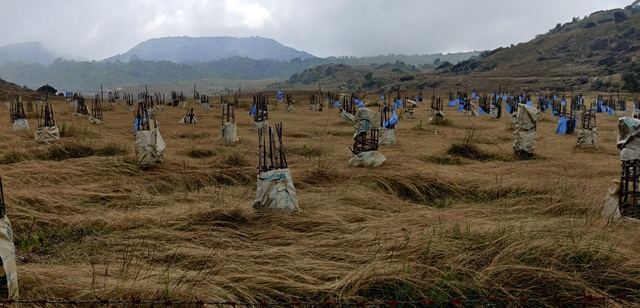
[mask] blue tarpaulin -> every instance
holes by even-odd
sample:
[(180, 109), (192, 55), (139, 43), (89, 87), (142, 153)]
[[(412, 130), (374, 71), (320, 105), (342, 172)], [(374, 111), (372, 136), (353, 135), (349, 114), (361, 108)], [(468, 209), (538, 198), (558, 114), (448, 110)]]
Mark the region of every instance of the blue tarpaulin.
[[(134, 122), (134, 131), (137, 132), (139, 128), (138, 126), (139, 122), (138, 124), (138, 119), (136, 118)], [(144, 121), (140, 124), (143, 124), (147, 122), (146, 116), (145, 118), (144, 116), (143, 120)]]
[(383, 125), (385, 128), (389, 128), (389, 127), (397, 124), (398, 120), (398, 119), (397, 115), (395, 111), (396, 110), (392, 111), (392, 116), (390, 120), (383, 123)]
[(556, 134), (565, 134), (567, 129), (567, 121), (566, 117), (562, 116), (558, 118), (558, 126), (556, 132)]

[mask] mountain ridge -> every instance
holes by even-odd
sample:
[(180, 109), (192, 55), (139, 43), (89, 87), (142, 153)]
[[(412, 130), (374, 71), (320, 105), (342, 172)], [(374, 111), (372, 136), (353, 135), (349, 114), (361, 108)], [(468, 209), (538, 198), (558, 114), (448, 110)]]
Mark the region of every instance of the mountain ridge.
[(288, 61), (295, 58), (307, 59), (316, 57), (307, 52), (283, 45), (274, 39), (261, 37), (246, 37), (242, 38), (225, 36), (213, 37), (195, 37), (183, 36), (181, 37), (170, 37), (154, 38), (141, 42), (126, 52), (102, 60), (102, 62), (127, 62), (133, 59), (139, 59), (151, 61), (169, 61), (177, 63), (195, 63), (215, 61), (236, 56), (260, 60), (266, 59), (282, 61)]
[(0, 66), (8, 62), (17, 62), (41, 64), (49, 64), (55, 60), (58, 56), (54, 53), (46, 49), (44, 45), (40, 42), (26, 42), (22, 43), (17, 43), (0, 46)]

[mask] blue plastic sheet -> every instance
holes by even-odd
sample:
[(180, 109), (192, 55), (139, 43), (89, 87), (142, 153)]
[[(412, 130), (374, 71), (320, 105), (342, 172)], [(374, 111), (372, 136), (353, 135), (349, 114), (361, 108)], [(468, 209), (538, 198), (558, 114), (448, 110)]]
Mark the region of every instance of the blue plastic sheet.
[(396, 113), (395, 110), (392, 112), (392, 116), (390, 120), (383, 123), (383, 126), (386, 128), (390, 128), (388, 127), (393, 126), (397, 124), (398, 122), (398, 118)]
[(385, 100), (385, 96), (383, 95), (381, 95), (380, 98), (380, 100), (384, 101)]
[(456, 105), (456, 101), (452, 100), (450, 100), (448, 104), (449, 107), (455, 107)]
[(256, 110), (256, 104), (253, 104), (252, 109), (250, 111), (249, 115), (252, 116), (255, 114)]
[(613, 113), (614, 109), (609, 107), (608, 108), (608, 113), (609, 115), (613, 115)]
[(280, 91), (278, 91), (277, 94), (277, 99), (283, 99), (283, 93)]
[(464, 104), (460, 103), (459, 106), (458, 110), (461, 112), (465, 111), (464, 110)]
[[(134, 121), (134, 131), (137, 132), (139, 128), (138, 126), (138, 122), (137, 117)], [(146, 117), (143, 118), (143, 122), (142, 124), (146, 123), (147, 121)]]
[(561, 102), (561, 106), (565, 106), (567, 104), (566, 101), (562, 100)]
[(361, 101), (359, 101), (358, 106), (358, 108), (364, 108), (364, 103)]
[(526, 104), (528, 106), (533, 107), (532, 101), (527, 101)]
[(417, 101), (418, 102), (422, 102), (423, 101), (423, 97), (420, 95), (419, 94)]
[(340, 107), (340, 105), (341, 105), (339, 101), (334, 101), (334, 107)]
[(556, 132), (556, 134), (565, 134), (567, 130), (567, 121), (566, 117), (562, 116), (558, 118), (558, 126)]
[(478, 113), (479, 115), (486, 114), (486, 113), (482, 107), (478, 107)]
[(511, 112), (512, 108), (510, 104), (506, 104), (506, 110), (507, 114), (511, 114), (512, 112), (512, 110)]

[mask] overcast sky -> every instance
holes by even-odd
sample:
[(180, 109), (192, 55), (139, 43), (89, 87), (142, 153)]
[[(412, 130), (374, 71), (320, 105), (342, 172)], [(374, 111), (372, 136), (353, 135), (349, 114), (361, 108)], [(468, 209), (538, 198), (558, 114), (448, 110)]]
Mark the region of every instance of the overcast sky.
[(422, 54), (480, 50), (487, 50), (527, 41), (561, 23), (569, 22), (574, 17), (582, 17), (598, 10), (624, 7), (634, 0), (384, 0), (55, 0), (0, 0), (0, 46), (31, 41), (40, 41), (58, 54), (73, 55), (98, 60), (127, 51), (146, 39), (170, 36), (236, 36), (240, 37), (259, 36), (272, 38), (283, 44), (321, 57), (346, 55), (355, 56), (371, 56), (383, 54)]

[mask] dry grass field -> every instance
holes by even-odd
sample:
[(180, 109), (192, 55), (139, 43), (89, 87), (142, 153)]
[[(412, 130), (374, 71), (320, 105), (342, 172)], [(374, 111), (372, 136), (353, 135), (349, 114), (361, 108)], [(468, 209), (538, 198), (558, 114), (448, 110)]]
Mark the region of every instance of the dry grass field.
[[(449, 126), (435, 126), (428, 123), (428, 102), (418, 106), (416, 119), (401, 119), (397, 127), (398, 145), (380, 148), (388, 160), (378, 169), (347, 167), (354, 128), (340, 120), (337, 110), (309, 111), (305, 94), (297, 93), (294, 113), (285, 113), (285, 105), (271, 110), (270, 123), (283, 122), (286, 152), (302, 211), (291, 215), (253, 210), (257, 170), (257, 135), (252, 129), (252, 119), (248, 114), (250, 97), (246, 94), (237, 113), (239, 144), (227, 145), (220, 140), (220, 112), (214, 97), (211, 110), (202, 112), (194, 102), (199, 125), (178, 124), (186, 109), (168, 107), (157, 113), (161, 133), (167, 144), (163, 163), (140, 170), (134, 161), (133, 115), (121, 101), (115, 108), (104, 107), (104, 125), (90, 125), (86, 117), (79, 117), (62, 101), (53, 103), (57, 123), (65, 136), (52, 145), (37, 145), (32, 134), (13, 133), (7, 109), (0, 109), (0, 173), (17, 249), (20, 295), (23, 299), (52, 298), (94, 299), (98, 298), (191, 299), (252, 302), (302, 300), (321, 301), (454, 299), (479, 300), (492, 296), (504, 298), (625, 294), (630, 298), (640, 296), (640, 224), (627, 220), (610, 222), (600, 216), (604, 195), (620, 172), (619, 152), (616, 148), (617, 117), (598, 113), (599, 147), (595, 149), (575, 149), (576, 135), (555, 135), (557, 120), (546, 111), (538, 125), (536, 159), (523, 161), (512, 158), (513, 135), (507, 114), (500, 119), (466, 117), (454, 108), (444, 107)], [(466, 140), (479, 148), (484, 155), (472, 159), (446, 154), (451, 145)], [(38, 126), (34, 118), (29, 119), (31, 127)]]

